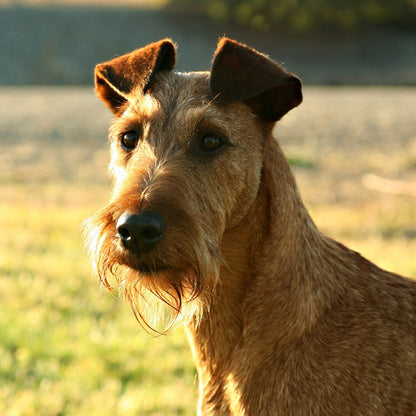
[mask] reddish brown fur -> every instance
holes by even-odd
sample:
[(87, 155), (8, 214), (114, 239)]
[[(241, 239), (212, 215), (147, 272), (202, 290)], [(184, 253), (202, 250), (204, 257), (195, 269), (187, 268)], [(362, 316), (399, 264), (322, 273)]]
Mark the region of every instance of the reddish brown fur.
[[(136, 84), (126, 93), (102, 76), (102, 66), (97, 66), (97, 93), (118, 116), (111, 129), (113, 191), (109, 204), (90, 220), (86, 228), (92, 257), (98, 274), (107, 286), (107, 275), (112, 272), (118, 276), (138, 318), (145, 324), (147, 316), (139, 300), (151, 292), (172, 306), (173, 318), (182, 314), (200, 379), (199, 416), (316, 415), (395, 415), (408, 416), (416, 414), (416, 282), (380, 269), (356, 253), (320, 233), (309, 216), (298, 193), (294, 178), (277, 142), (272, 136), (273, 122), (301, 101), (300, 82), (264, 56), (244, 46), (226, 39), (220, 42), (211, 73), (177, 74), (170, 72), (175, 50), (167, 45), (168, 40), (134, 52), (134, 60), (146, 60), (139, 68), (146, 68), (143, 78), (152, 82), (145, 88), (139, 72), (130, 77)], [(164, 239), (149, 253), (132, 253), (122, 247), (115, 224), (125, 211), (134, 212), (152, 211), (160, 213), (166, 224)], [(211, 134), (226, 137), (230, 143), (212, 158), (199, 153), (197, 147), (201, 137)], [(126, 152), (120, 147), (120, 136), (131, 129), (139, 132), (140, 140), (134, 151)], [(250, 80), (260, 68), (270, 68), (268, 87), (256, 92)], [(217, 78), (232, 73), (229, 83), (242, 74), (244, 81), (237, 79), (238, 97)], [(160, 43), (170, 52), (163, 58), (169, 65), (156, 66)], [(115, 64), (122, 74), (122, 56)], [(139, 271), (145, 261), (150, 272)], [(245, 64), (237, 71), (232, 70), (241, 62)], [(112, 68), (112, 60), (104, 66)]]

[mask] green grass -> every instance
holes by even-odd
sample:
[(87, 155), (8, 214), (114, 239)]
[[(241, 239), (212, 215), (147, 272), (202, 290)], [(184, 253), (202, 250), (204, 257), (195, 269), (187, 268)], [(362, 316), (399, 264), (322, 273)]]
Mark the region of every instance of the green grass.
[(316, 162), (310, 159), (298, 156), (293, 156), (288, 158), (288, 160), (292, 168), (294, 168), (313, 169), (317, 167)]
[[(0, 414), (5, 416), (112, 415), (193, 415), (197, 398), (196, 376), (182, 326), (167, 336), (153, 337), (141, 330), (127, 306), (102, 288), (91, 275), (90, 267), (80, 239), (80, 224), (96, 206), (91, 203), (105, 193), (104, 185), (92, 191), (80, 185), (66, 185), (59, 197), (58, 187), (51, 193), (51, 184), (25, 185), (3, 185), (9, 199), (0, 204), (0, 291), (2, 298), (0, 305)], [(407, 274), (416, 275), (416, 242), (399, 232), (392, 233), (388, 230), (403, 230), (414, 217), (412, 203), (401, 201), (388, 210), (370, 205), (354, 210), (340, 206), (312, 206), (313, 216), (326, 232), (359, 250), (383, 266)], [(76, 194), (77, 198), (66, 196)]]
[[(0, 305), (0, 414), (5, 416), (42, 415), (187, 415), (194, 414), (196, 399), (196, 377), (182, 328), (166, 337), (152, 337), (142, 331), (125, 304), (105, 290), (92, 278), (89, 264), (80, 239), (79, 225), (90, 213), (91, 207), (81, 208), (79, 199), (76, 203), (48, 201), (48, 187), (13, 185), (15, 197), (0, 204), (0, 291), (2, 298)], [(19, 199), (21, 195), (26, 195), (24, 206)]]
[[(107, 160), (104, 110), (89, 90), (43, 89), (2, 90), (0, 100), (6, 113), (0, 124), (0, 239), (0, 416), (129, 416), (194, 415), (197, 398), (197, 379), (182, 326), (166, 336), (152, 337), (140, 328), (127, 305), (101, 287), (93, 275), (81, 240), (80, 225), (107, 199), (108, 185), (104, 178)], [(415, 92), (404, 90), (361, 90), (317, 88), (309, 90), (302, 111), (284, 119), (279, 130), (303, 195), (315, 221), (325, 233), (358, 251), (380, 266), (416, 278), (416, 214), (414, 197), (379, 193), (363, 188), (359, 180), (367, 171), (391, 178), (415, 181), (416, 139), (414, 135)], [(10, 105), (18, 96), (19, 112)], [(59, 111), (49, 118), (51, 103)], [(393, 105), (385, 97), (387, 93), (400, 105)], [(52, 137), (57, 130), (63, 137)]]

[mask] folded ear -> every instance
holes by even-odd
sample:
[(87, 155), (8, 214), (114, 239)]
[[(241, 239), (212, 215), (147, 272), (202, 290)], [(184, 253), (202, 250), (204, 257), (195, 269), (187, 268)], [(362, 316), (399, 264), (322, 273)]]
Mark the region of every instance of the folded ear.
[(266, 56), (242, 44), (227, 38), (222, 38), (219, 42), (214, 57), (211, 71), (210, 84), (211, 92), (218, 102), (224, 104), (236, 101), (242, 101), (249, 105), (254, 113), (268, 121), (275, 121), (279, 119), (290, 110), (300, 104), (302, 100), (301, 82), (297, 77), (286, 71)]
[(169, 71), (174, 68), (176, 60), (176, 48), (172, 41), (167, 38), (158, 42), (153, 43), (129, 53), (100, 64), (95, 67), (95, 83), (97, 96), (112, 110), (114, 114), (119, 115), (123, 112), (127, 99), (127, 95), (134, 89), (138, 89), (145, 93), (151, 85), (154, 75), (159, 72), (165, 70)]

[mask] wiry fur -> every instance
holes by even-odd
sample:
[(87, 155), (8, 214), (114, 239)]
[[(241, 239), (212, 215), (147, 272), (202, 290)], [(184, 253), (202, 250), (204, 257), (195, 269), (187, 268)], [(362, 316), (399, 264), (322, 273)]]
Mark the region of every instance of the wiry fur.
[[(90, 250), (97, 272), (106, 286), (109, 272), (119, 276), (126, 297), (140, 321), (149, 325), (140, 299), (152, 293), (169, 305), (175, 317), (182, 313), (199, 376), (200, 385), (199, 416), (317, 415), (410, 416), (416, 413), (416, 282), (382, 270), (356, 253), (320, 233), (305, 209), (289, 166), (272, 134), (273, 121), (299, 103), (298, 81), (267, 62), (266, 71), (277, 71), (283, 81), (258, 97), (238, 93), (238, 100), (215, 99), (221, 91), (213, 92), (209, 85), (230, 66), (236, 70), (233, 77), (246, 70), (237, 65), (240, 53), (248, 63), (268, 59), (239, 44), (235, 55), (232, 40), (224, 53), (220, 46), (212, 73), (177, 74), (165, 71), (153, 72), (149, 92), (138, 89), (124, 97), (123, 113), (116, 107), (117, 118), (110, 130), (112, 149), (111, 171), (114, 181), (111, 201), (86, 226)], [(120, 243), (115, 224), (124, 211), (157, 211), (167, 223), (163, 241), (148, 254), (130, 253)], [(199, 153), (197, 146), (199, 139), (206, 134), (225, 136), (229, 144), (212, 158)], [(133, 129), (140, 131), (141, 139), (136, 149), (128, 153), (120, 148), (120, 134)], [(275, 110), (269, 111), (264, 102), (278, 100), (281, 93), (285, 95), (284, 102), (273, 103)], [(106, 90), (99, 96), (119, 100)]]

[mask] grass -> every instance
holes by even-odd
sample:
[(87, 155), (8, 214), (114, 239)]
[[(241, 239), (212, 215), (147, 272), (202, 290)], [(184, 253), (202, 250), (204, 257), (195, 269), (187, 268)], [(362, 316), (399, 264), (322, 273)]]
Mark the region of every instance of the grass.
[[(91, 278), (90, 268), (80, 240), (79, 225), (90, 213), (91, 207), (81, 207), (83, 200), (55, 202), (47, 199), (49, 185), (28, 186), (14, 184), (7, 200), (0, 204), (0, 287), (2, 298), (0, 306), (0, 414), (5, 416), (42, 415), (192, 415), (196, 399), (195, 371), (191, 362), (182, 328), (167, 337), (153, 338), (141, 331), (127, 306), (104, 290), (100, 290), (97, 282)], [(20, 201), (19, 195), (26, 195), (25, 204)]]
[[(57, 127), (52, 128), (39, 113), (39, 123), (34, 120), (25, 124), (25, 93), (19, 98), (20, 112), (10, 111), (8, 119), (22, 117), (13, 124), (0, 124), (0, 157), (6, 169), (0, 171), (0, 352), (0, 412), (2, 416), (188, 415), (195, 414), (197, 395), (196, 375), (183, 329), (179, 328), (168, 336), (152, 337), (140, 329), (127, 305), (104, 290), (92, 276), (87, 256), (82, 247), (79, 224), (105, 202), (108, 185), (102, 178), (105, 171), (105, 142), (94, 138), (99, 125), (105, 127), (96, 115), (92, 102), (85, 118), (99, 121), (95, 124), (85, 124), (90, 130), (82, 132), (83, 119), (73, 121), (89, 101), (89, 93), (80, 92), (76, 100), (61, 90), (46, 90), (45, 101), (55, 100), (57, 109), (63, 110), (48, 123), (57, 123)], [(325, 148), (326, 158), (322, 158), (322, 146), (318, 140), (320, 133), (314, 115), (306, 120), (288, 119), (283, 136), (288, 138), (287, 150), (297, 174), (299, 185), (314, 219), (324, 232), (359, 251), (383, 267), (411, 276), (416, 276), (416, 216), (413, 197), (384, 195), (365, 191), (357, 185), (357, 163), (364, 171), (372, 157), (354, 159), (353, 169), (349, 172), (350, 160), (343, 165), (341, 154), (348, 154), (348, 145), (342, 150)], [(399, 171), (408, 178), (413, 178), (416, 170), (386, 152), (385, 159), (397, 161), (397, 165), (388, 165), (389, 172)], [(305, 109), (306, 114), (321, 105), (319, 98), (331, 92), (318, 90), (312, 97), (313, 106)], [(51, 140), (49, 132), (58, 128), (74, 141), (68, 144), (64, 137)], [(309, 127), (311, 131), (309, 143), (295, 141), (299, 130), (306, 131)], [(339, 176), (337, 169), (342, 170), (344, 177)], [(332, 129), (329, 122), (323, 129)], [(351, 91), (345, 93), (352, 101)], [(414, 153), (405, 152), (409, 158)]]
[(388, 200), (377, 199), (377, 203), (371, 202), (355, 207), (339, 205), (315, 206), (311, 207), (312, 216), (323, 232), (335, 238), (349, 247), (359, 252), (382, 268), (407, 276), (416, 277), (416, 229), (415, 224), (416, 216), (413, 198), (403, 197), (396, 197)]

